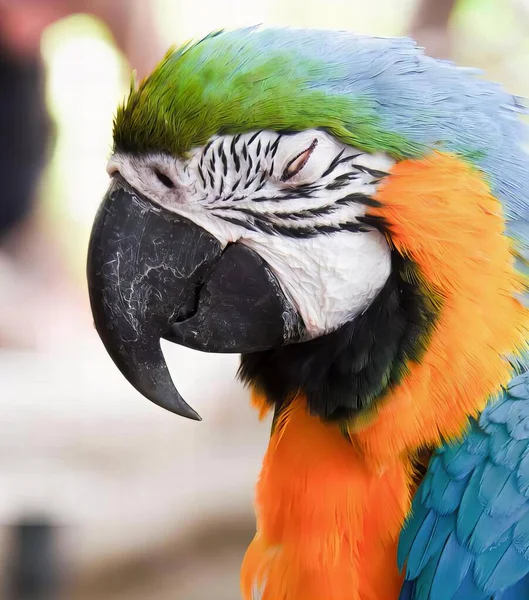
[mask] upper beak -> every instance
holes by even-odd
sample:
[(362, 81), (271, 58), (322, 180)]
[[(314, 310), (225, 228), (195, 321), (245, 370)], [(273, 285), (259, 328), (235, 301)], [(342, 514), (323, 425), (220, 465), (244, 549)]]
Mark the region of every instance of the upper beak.
[(266, 349), (300, 340), (301, 328), (299, 317), (284, 295), (274, 275), (263, 260), (255, 252), (240, 244), (229, 245), (224, 250), (219, 241), (205, 230), (188, 220), (153, 204), (133, 189), (119, 176), (115, 176), (97, 214), (89, 243), (87, 273), (90, 300), (96, 328), (109, 354), (128, 381), (141, 393), (155, 403), (177, 414), (199, 420), (199, 416), (183, 399), (173, 384), (160, 347), (162, 337), (189, 347), (205, 351), (247, 353)]

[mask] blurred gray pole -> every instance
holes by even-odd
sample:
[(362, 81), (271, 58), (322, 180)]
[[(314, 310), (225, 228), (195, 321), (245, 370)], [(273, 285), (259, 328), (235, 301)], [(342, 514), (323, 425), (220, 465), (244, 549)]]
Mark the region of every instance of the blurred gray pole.
[(8, 566), (7, 579), (9, 600), (58, 600), (59, 576), (56, 533), (58, 528), (45, 519), (28, 519), (13, 526), (10, 557)]
[(452, 12), (456, 4), (457, 0), (420, 0), (417, 10), (410, 26), (409, 32), (410, 36), (416, 40), (418, 44), (425, 47), (427, 54), (436, 58), (449, 59), (451, 55), (451, 44), (449, 28), (449, 20)]

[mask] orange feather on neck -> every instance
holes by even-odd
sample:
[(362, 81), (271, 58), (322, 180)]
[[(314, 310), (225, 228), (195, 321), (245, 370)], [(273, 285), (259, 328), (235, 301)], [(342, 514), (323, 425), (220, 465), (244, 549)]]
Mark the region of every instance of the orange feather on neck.
[[(480, 173), (455, 157), (437, 153), (426, 158), (398, 163), (375, 197), (382, 205), (370, 211), (389, 225), (392, 246), (417, 264), (425, 291), (442, 297), (442, 308), (421, 362), (407, 364), (408, 372), (401, 383), (386, 394), (369, 414), (364, 414), (349, 424), (349, 440), (338, 426), (308, 415), (303, 397), (297, 397), (282, 413), (273, 431), (257, 490), (258, 532), (247, 553), (242, 570), (242, 591), (247, 600), (259, 589), (263, 600), (397, 600), (401, 581), (396, 565), (396, 542), (409, 508), (410, 494), (414, 485), (411, 458), (421, 447), (463, 434), (468, 416), (478, 414), (490, 396), (509, 380), (511, 368), (505, 357), (520, 348), (527, 338), (528, 313), (514, 297), (524, 288), (520, 276), (515, 272), (510, 240), (504, 236), (504, 221), (500, 203), (492, 196)], [(264, 413), (266, 401), (255, 394), (252, 402)]]
[(408, 364), (409, 372), (401, 384), (384, 398), (370, 415), (351, 424), (350, 435), (366, 456), (377, 464), (386, 465), (404, 452), (459, 436), (463, 433), (469, 415), (478, 415), (491, 395), (508, 382), (512, 369), (505, 357), (525, 346), (528, 329), (528, 312), (515, 297), (525, 289), (522, 276), (515, 271), (511, 240), (504, 235), (505, 226), (501, 203), (495, 198), (477, 170), (452, 156), (438, 153), (419, 161), (405, 161), (396, 165), (391, 175), (380, 188), (376, 197), (382, 205), (372, 211), (389, 223), (392, 245), (416, 263), (427, 286), (443, 298), (443, 305), (427, 350), (419, 362)]

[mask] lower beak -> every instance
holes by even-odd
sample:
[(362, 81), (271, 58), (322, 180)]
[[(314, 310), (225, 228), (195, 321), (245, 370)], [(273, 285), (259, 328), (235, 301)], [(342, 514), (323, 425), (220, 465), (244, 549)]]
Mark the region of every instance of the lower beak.
[(188, 347), (209, 352), (249, 353), (268, 349), (300, 340), (301, 326), (298, 315), (285, 297), (274, 275), (266, 264), (255, 252), (240, 244), (232, 244), (223, 249), (219, 241), (205, 230), (188, 220), (153, 204), (130, 187), (119, 175), (112, 182), (95, 219), (89, 244), (87, 274), (90, 299), (95, 326), (109, 354), (124, 376), (139, 392), (158, 405), (179, 415), (198, 420), (199, 416), (183, 399), (174, 385), (161, 350), (160, 339), (164, 338)]

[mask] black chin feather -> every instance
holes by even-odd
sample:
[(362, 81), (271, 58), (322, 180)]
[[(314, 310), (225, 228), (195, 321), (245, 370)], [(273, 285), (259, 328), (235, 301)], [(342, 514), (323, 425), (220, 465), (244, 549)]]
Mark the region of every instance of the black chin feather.
[(270, 403), (275, 405), (276, 413), (300, 392), (305, 395), (311, 414), (330, 421), (350, 420), (361, 411), (369, 408), (393, 387), (399, 383), (406, 372), (408, 362), (419, 360), (426, 347), (440, 307), (440, 301), (423, 283), (416, 267), (410, 260), (393, 251), (392, 256), (392, 272), (381, 292), (365, 312), (331, 333), (308, 342), (284, 346), (267, 351), (242, 355), (239, 377), (245, 382), (264, 392)]

